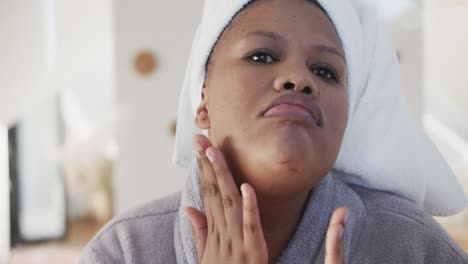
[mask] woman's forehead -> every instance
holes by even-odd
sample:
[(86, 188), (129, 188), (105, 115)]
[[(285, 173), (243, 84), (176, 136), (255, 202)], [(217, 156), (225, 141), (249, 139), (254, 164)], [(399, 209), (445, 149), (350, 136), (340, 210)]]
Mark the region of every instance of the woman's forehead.
[(221, 38), (226, 38), (232, 40), (240, 39), (252, 35), (256, 32), (270, 32), (272, 37), (279, 36), (284, 38), (299, 37), (303, 39), (324, 40), (333, 44), (337, 49), (341, 51), (342, 47), (340, 39), (333, 24), (324, 11), (318, 5), (306, 0), (256, 0), (238, 13), (227, 27)]

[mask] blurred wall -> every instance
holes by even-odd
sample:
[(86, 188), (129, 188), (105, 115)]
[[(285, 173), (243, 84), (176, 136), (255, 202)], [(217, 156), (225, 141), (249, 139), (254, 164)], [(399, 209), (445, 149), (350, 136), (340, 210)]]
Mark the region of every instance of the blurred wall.
[[(443, 134), (436, 130), (438, 136), (442, 136), (438, 145), (446, 155), (451, 157), (448, 161), (463, 185), (466, 192), (468, 191), (468, 71), (468, 1), (449, 0), (449, 1), (427, 0), (424, 3), (424, 35), (425, 72), (424, 81), (426, 102), (428, 110), (440, 122)], [(450, 130), (445, 132), (446, 128)], [(468, 208), (466, 211), (468, 216)]]
[(8, 144), (6, 124), (11, 122), (43, 98), (53, 93), (54, 87), (51, 79), (53, 63), (51, 59), (54, 53), (53, 46), (53, 40), (54, 26), (51, 20), (52, 16), (54, 0), (19, 1), (11, 0), (2, 0), (0, 4), (0, 34), (1, 38), (0, 45), (0, 109), (0, 264), (4, 262), (10, 246), (10, 232), (9, 195), (10, 187), (8, 169)]
[(422, 8), (415, 8), (410, 10), (400, 17), (394, 20), (391, 28), (395, 46), (398, 52), (401, 68), (401, 75), (404, 95), (406, 95), (410, 111), (412, 112), (414, 120), (420, 124), (424, 108), (423, 91), (424, 66), (423, 51), (423, 36), (422, 13)]
[[(55, 45), (56, 55), (55, 61), (56, 65), (55, 69), (57, 81), (61, 87), (68, 87), (73, 86), (77, 90), (93, 89), (95, 94), (108, 93), (110, 81), (107, 81), (107, 76), (103, 76), (113, 67), (114, 60), (113, 11), (113, 0), (82, 0), (78, 1), (72, 0), (54, 0), (56, 3), (56, 41)], [(92, 82), (84, 82), (90, 79), (90, 76), (98, 75), (107, 82), (104, 83), (97, 78), (93, 78), (94, 87)], [(85, 99), (88, 101), (93, 101), (92, 92)], [(96, 97), (100, 99), (104, 97), (100, 96)]]
[[(94, 114), (94, 110), (110, 103), (97, 100), (111, 98), (113, 79), (109, 76), (112, 68), (114, 52), (113, 47), (113, 17), (112, 6), (113, 0), (101, 0), (97, 1), (89, 0), (33, 0), (25, 1), (3, 0), (0, 4), (0, 126), (12, 124), (22, 117), (34, 111), (36, 107), (55, 97), (61, 88), (68, 87), (77, 90), (83, 94), (89, 95), (86, 99), (93, 98), (96, 106), (92, 109), (85, 109)], [(9, 247), (9, 224), (4, 222), (9, 220), (9, 212), (7, 211), (8, 199), (3, 198), (3, 191), (9, 192), (8, 173), (4, 171), (2, 160), (0, 161), (0, 263), (3, 263), (2, 254), (4, 245)], [(0, 147), (0, 159), (5, 158), (4, 149)], [(83, 88), (89, 88), (83, 93)], [(0, 143), (4, 140), (0, 136)]]
[(468, 66), (468, 20), (467, 16), (468, 12), (468, 1), (463, 1), (451, 0), (447, 1), (431, 0), (425, 0), (425, 17), (424, 21), (425, 25), (424, 40), (425, 45), (426, 65), (425, 86), (429, 92), (437, 91), (448, 97), (461, 108), (468, 117), (468, 76), (467, 72)]
[(113, 0), (79, 0), (56, 0), (57, 18), (57, 43), (56, 76), (59, 81), (62, 94), (61, 101), (62, 112), (64, 119), (64, 141), (63, 158), (68, 196), (68, 213), (71, 218), (79, 218), (89, 213), (92, 202), (88, 196), (97, 188), (97, 182), (102, 182), (102, 176), (97, 168), (102, 165), (105, 150), (109, 145), (114, 143), (114, 122), (117, 114), (114, 107), (115, 80), (114, 73), (115, 52), (114, 47), (114, 23)]
[[(425, 27), (424, 35), (425, 73), (426, 103), (428, 104), (432, 113), (447, 126), (455, 132), (466, 142), (468, 142), (468, 75), (466, 71), (468, 68), (468, 54), (466, 51), (468, 47), (468, 1), (445, 1), (427, 0), (425, 3), (425, 15), (424, 19)], [(460, 149), (459, 152), (465, 152), (465, 165), (468, 167), (468, 148)], [(468, 168), (466, 174), (468, 175)]]
[(53, 22), (54, 0), (21, 1), (9, 0), (2, 0), (0, 4), (0, 34), (1, 38), (0, 45), (0, 85), (1, 89), (0, 104), (0, 123), (10, 122), (24, 112), (39, 100), (53, 93), (55, 87), (51, 85), (52, 81), (54, 48), (54, 41), (53, 36), (55, 31)]
[[(119, 112), (117, 132), (117, 140), (119, 147), (119, 156), (114, 175), (114, 194), (115, 213), (121, 212), (142, 203), (159, 198), (182, 188), (186, 178), (184, 170), (178, 169), (171, 163), (173, 140), (171, 133), (171, 126), (177, 115), (178, 99), (192, 38), (201, 13), (202, 0), (183, 0), (165, 1), (143, 0), (128, 1), (116, 0), (114, 5), (116, 58), (116, 101)], [(137, 73), (134, 68), (134, 60), (138, 53), (146, 50), (154, 54), (157, 60), (157, 67), (154, 73), (145, 76)]]
[(55, 95), (57, 90), (81, 79), (84, 74), (99, 73), (112, 67), (114, 53), (113, 49), (112, 12), (111, 5), (113, 0), (102, 0), (98, 1), (86, 0), (77, 1), (71, 0), (34, 0), (26, 1), (4, 0), (0, 2), (0, 34), (2, 38), (0, 42), (0, 85), (1, 89), (0, 104), (0, 123), (12, 123), (20, 116), (31, 111), (43, 101)]

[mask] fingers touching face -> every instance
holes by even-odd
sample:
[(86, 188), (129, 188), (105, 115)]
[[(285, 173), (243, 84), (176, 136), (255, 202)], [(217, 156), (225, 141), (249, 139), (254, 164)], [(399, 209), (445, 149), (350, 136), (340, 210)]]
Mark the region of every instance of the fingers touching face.
[[(267, 249), (260, 218), (255, 192), (251, 186), (247, 184), (242, 184), (242, 195), (237, 186), (221, 151), (217, 148), (203, 135), (196, 135), (194, 138), (194, 146), (197, 153), (197, 160), (200, 173), (201, 189), (206, 216), (206, 222), (207, 226), (206, 230), (202, 228), (197, 228), (197, 224), (192, 224), (197, 242), (197, 249), (203, 248), (208, 250), (214, 254), (221, 254), (225, 253), (229, 256), (255, 256), (263, 260), (268, 257)], [(201, 243), (206, 236), (206, 245), (198, 245)], [(206, 235), (197, 234), (204, 230), (206, 231)], [(199, 255), (203, 254), (199, 251)], [(198, 215), (194, 213), (191, 215)]]
[(227, 231), (240, 240), (242, 228), (237, 225), (227, 225), (227, 219), (240, 219), (242, 215), (242, 197), (225, 160), (220, 150), (212, 145), (208, 138), (202, 135), (196, 135), (194, 138), (194, 144), (197, 151), (197, 159), (200, 172), (201, 189), (204, 201), (205, 211), (207, 215), (208, 225), (213, 230), (217, 228), (222, 231)]

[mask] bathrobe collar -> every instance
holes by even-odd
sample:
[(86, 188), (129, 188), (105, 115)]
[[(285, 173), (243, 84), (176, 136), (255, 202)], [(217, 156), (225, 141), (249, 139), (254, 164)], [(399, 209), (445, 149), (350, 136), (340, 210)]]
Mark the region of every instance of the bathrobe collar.
[[(279, 258), (278, 263), (321, 263), (324, 258), (324, 241), (329, 221), (334, 210), (339, 207), (345, 206), (349, 208), (351, 213), (348, 218), (344, 235), (344, 241), (345, 253), (354, 252), (360, 232), (362, 228), (362, 219), (365, 214), (365, 207), (361, 199), (350, 187), (340, 180), (336, 173), (332, 171), (311, 191), (300, 223), (288, 245)], [(190, 169), (188, 181), (182, 193), (180, 206), (174, 230), (174, 240), (178, 264), (197, 264), (197, 254), (193, 236), (191, 226), (184, 214), (183, 210), (187, 207), (195, 207), (204, 213), (203, 203), (200, 191), (199, 171), (194, 163)], [(348, 259), (348, 254), (344, 257)], [(280, 211), (277, 215), (281, 215)]]

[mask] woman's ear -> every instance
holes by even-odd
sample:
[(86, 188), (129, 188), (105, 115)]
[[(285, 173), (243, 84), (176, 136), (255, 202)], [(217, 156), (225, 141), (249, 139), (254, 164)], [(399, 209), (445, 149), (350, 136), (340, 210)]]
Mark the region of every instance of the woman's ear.
[(210, 122), (209, 113), (207, 105), (207, 98), (203, 89), (202, 94), (202, 99), (200, 104), (197, 109), (195, 122), (198, 128), (205, 130), (210, 128)]

